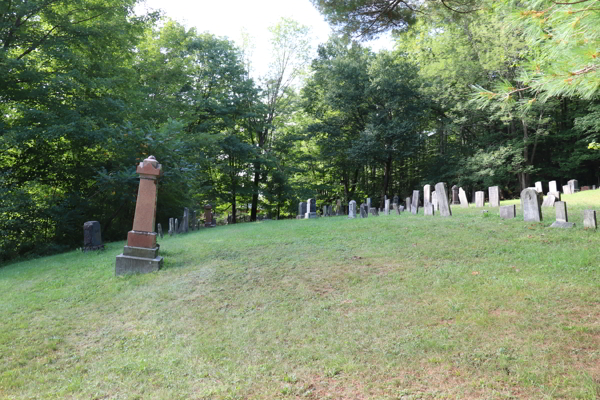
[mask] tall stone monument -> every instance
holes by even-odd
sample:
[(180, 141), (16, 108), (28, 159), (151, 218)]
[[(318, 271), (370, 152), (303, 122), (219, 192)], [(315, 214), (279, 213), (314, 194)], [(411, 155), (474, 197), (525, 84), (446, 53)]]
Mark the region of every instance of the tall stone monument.
[(337, 199), (336, 206), (336, 215), (339, 216), (343, 214), (342, 209), (342, 204), (340, 199)]
[(362, 203), (360, 207), (360, 217), (363, 218), (367, 218), (368, 216), (368, 208), (366, 203)]
[(160, 165), (154, 156), (150, 156), (137, 166), (137, 172), (140, 176), (140, 181), (132, 230), (128, 232), (127, 244), (124, 248), (124, 252), (116, 257), (116, 265), (115, 274), (120, 275), (131, 273), (145, 273), (159, 270), (163, 264), (163, 257), (158, 256), (159, 247), (156, 242), (157, 235), (154, 231), (155, 226), (157, 195), (157, 179), (163, 173), (161, 163)]
[(493, 186), (488, 188), (488, 192), (489, 198), (490, 207), (499, 207), (500, 203), (499, 194), (499, 187), (497, 186)]
[(535, 189), (527, 188), (522, 191), (520, 195), (522, 206), (523, 211), (524, 221), (528, 222), (529, 221), (538, 222), (542, 221), (541, 204), (538, 193)]
[(435, 185), (435, 189), (439, 210), (441, 216), (445, 217), (452, 216), (451, 207), (448, 201), (447, 185), (443, 182), (440, 182)]

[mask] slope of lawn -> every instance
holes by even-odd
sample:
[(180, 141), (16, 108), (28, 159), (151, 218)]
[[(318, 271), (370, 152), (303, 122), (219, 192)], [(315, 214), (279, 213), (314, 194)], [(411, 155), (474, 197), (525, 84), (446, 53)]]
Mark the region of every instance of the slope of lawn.
[(569, 230), (547, 228), (554, 220), (554, 209), (546, 209), (543, 223), (524, 223), (518, 205), (517, 219), (501, 220), (496, 209), (452, 208), (452, 218), (406, 214), (355, 219), (338, 217), (303, 220), (267, 221), (206, 229), (160, 240), (165, 269), (153, 274), (114, 277), (115, 256), (121, 253), (124, 243), (108, 243), (106, 251), (89, 253), (74, 252), (6, 265), (0, 269), (0, 399), (276, 399), (293, 398), (322, 399), (597, 399), (600, 395), (600, 233), (582, 228), (582, 210), (600, 207), (600, 190), (564, 196), (576, 228)]

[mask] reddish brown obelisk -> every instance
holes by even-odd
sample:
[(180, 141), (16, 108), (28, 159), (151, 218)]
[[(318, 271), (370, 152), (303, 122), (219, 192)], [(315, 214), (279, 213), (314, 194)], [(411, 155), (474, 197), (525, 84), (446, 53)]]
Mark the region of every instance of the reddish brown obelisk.
[(151, 272), (161, 269), (163, 262), (163, 257), (158, 256), (159, 246), (156, 242), (157, 235), (154, 231), (157, 199), (157, 179), (163, 173), (161, 163), (160, 165), (154, 156), (150, 156), (139, 164), (136, 171), (140, 176), (140, 182), (132, 231), (128, 231), (127, 243), (122, 254), (117, 256), (115, 274), (120, 275), (131, 273), (144, 273)]

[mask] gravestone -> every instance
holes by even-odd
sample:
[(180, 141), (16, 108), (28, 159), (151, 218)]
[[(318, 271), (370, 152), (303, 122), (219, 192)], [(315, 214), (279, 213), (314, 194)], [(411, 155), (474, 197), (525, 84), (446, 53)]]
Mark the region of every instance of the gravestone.
[(390, 200), (388, 199), (386, 199), (385, 202), (384, 214), (387, 215), (389, 215), (390, 207)]
[(535, 188), (538, 193), (543, 193), (543, 191), (542, 182), (540, 181), (536, 182), (535, 183)]
[(418, 214), (419, 204), (420, 191), (418, 190), (413, 190), (413, 193), (411, 201), (411, 209), (410, 207), (411, 212), (413, 215), (417, 215)]
[(434, 214), (434, 207), (432, 203), (429, 203), (424, 205), (424, 215), (427, 216), (433, 216)]
[(597, 229), (596, 212), (595, 210), (588, 209), (583, 211), (583, 224), (584, 228), (589, 229)]
[(205, 221), (204, 226), (207, 227), (211, 227), (212, 225), (212, 214), (211, 209), (212, 211), (212, 207), (210, 204), (206, 204), (204, 207), (204, 219)]
[(366, 203), (362, 203), (360, 207), (360, 217), (363, 218), (367, 218), (368, 216), (368, 208)]
[(127, 243), (122, 254), (116, 257), (115, 275), (121, 275), (131, 273), (145, 273), (159, 270), (163, 264), (163, 257), (158, 256), (159, 248), (156, 242), (155, 224), (157, 197), (157, 179), (163, 173), (161, 163), (160, 165), (154, 156), (150, 156), (137, 166), (136, 171), (140, 177), (140, 181), (132, 230), (128, 232)]
[(423, 203), (424, 206), (430, 203), (431, 203), (431, 185), (427, 184), (428, 185), (424, 185), (423, 190), (423, 194), (424, 198)]
[(563, 185), (563, 194), (572, 194), (570, 189), (569, 185)]
[[(462, 204), (459, 198), (460, 196), (460, 190), (462, 190), (455, 185), (453, 185), (451, 189), (452, 191), (452, 204)], [(466, 198), (466, 193), (465, 195), (465, 200)]]
[(305, 217), (307, 210), (307, 203), (305, 202), (300, 202), (299, 204), (298, 211), (298, 215), (301, 216), (301, 219), (305, 218)]
[(349, 202), (349, 213), (348, 218), (356, 218), (356, 205), (357, 207), (356, 201), (353, 200)]
[(180, 227), (178, 218), (175, 218), (174, 226), (175, 228), (174, 233), (176, 234), (180, 233)]
[(557, 182), (554, 180), (549, 182), (549, 192), (556, 192), (558, 191), (557, 186)]
[(485, 193), (482, 191), (477, 191), (475, 194), (475, 199), (476, 207), (481, 208), (483, 208), (485, 203)]
[(393, 203), (398, 204), (399, 204), (399, 197), (400, 196), (396, 195), (393, 198)]
[(488, 192), (489, 198), (490, 207), (499, 207), (500, 203), (499, 194), (499, 187), (497, 186), (493, 186), (488, 188)]
[(211, 218), (211, 223), (210, 227), (216, 227), (217, 222), (216, 213), (212, 213)]
[(536, 190), (531, 188), (527, 188), (522, 191), (520, 195), (522, 206), (523, 211), (524, 221), (527, 222), (531, 221), (538, 222), (542, 221), (541, 205), (540, 203), (538, 194)]
[(578, 182), (576, 179), (572, 179), (567, 182), (570, 190), (570, 194), (575, 194), (573, 193), (579, 192), (579, 187)]
[(186, 207), (184, 207), (183, 219), (182, 224), (183, 225), (182, 230), (183, 233), (188, 233), (189, 229), (189, 209)]
[(169, 228), (168, 232), (169, 236), (172, 236), (174, 233), (174, 220), (173, 218), (169, 218)]
[(400, 215), (400, 213), (405, 211), (405, 207), (401, 205), (399, 206), (398, 207), (398, 212)]
[(328, 207), (327, 205), (323, 205), (323, 217), (327, 217), (328, 215)]
[(451, 207), (448, 201), (447, 185), (443, 182), (440, 182), (435, 185), (435, 190), (438, 203), (439, 211), (441, 216), (446, 217), (452, 216)]
[(308, 199), (307, 202), (307, 209), (306, 218), (308, 219), (313, 218), (317, 218), (316, 209), (316, 200), (314, 199)]
[(162, 227), (160, 223), (158, 223), (157, 226), (157, 231), (158, 235), (162, 240), (163, 236), (163, 232)]
[(398, 212), (398, 204), (396, 203), (392, 203), (392, 209), (397, 212)]
[(584, 191), (590, 190), (590, 187), (588, 186), (584, 186), (579, 190)]
[(84, 233), (84, 245), (83, 250), (84, 252), (89, 251), (104, 249), (101, 236), (101, 224), (97, 221), (89, 221), (84, 223), (83, 227)]
[(509, 205), (505, 206), (500, 206), (500, 217), (504, 219), (511, 219), (515, 218), (516, 214), (516, 205)]
[(404, 209), (408, 211), (411, 210), (411, 198), (409, 197), (408, 196), (405, 200), (405, 207)]
[(561, 193), (557, 191), (555, 192), (548, 192), (548, 194), (552, 194), (555, 198), (555, 201), (561, 201)]
[(554, 195), (549, 193), (544, 199), (543, 204), (542, 202), (542, 207), (553, 207), (555, 204), (556, 199)]
[(566, 202), (561, 201), (555, 202), (556, 217), (556, 221), (550, 227), (570, 228), (574, 227), (575, 223), (568, 222), (567, 207)]
[(367, 198), (367, 199), (366, 203), (368, 208), (366, 209), (370, 210), (371, 206), (371, 198)]
[(460, 203), (461, 207), (466, 208), (470, 207), (469, 206), (469, 203), (465, 192), (462, 188), (459, 188), (459, 195)]
[(371, 207), (370, 210), (370, 214), (373, 216), (379, 216), (379, 215), (378, 211), (376, 207)]
[(431, 202), (434, 208), (434, 211), (439, 209), (438, 207), (438, 203), (436, 195), (436, 191), (434, 189), (431, 194)]

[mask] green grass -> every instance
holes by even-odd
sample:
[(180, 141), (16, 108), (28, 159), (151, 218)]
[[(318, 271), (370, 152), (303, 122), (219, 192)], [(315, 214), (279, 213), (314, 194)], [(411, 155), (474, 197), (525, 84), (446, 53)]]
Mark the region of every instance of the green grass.
[(343, 217), (249, 223), (203, 230), (160, 240), (165, 266), (159, 273), (114, 277), (115, 256), (121, 253), (124, 243), (109, 243), (105, 252), (89, 253), (74, 252), (8, 265), (0, 269), (0, 399), (247, 399), (324, 398), (381, 399), (597, 399), (600, 395), (600, 233), (582, 229), (582, 210), (600, 206), (600, 190), (564, 196), (575, 230), (548, 229), (554, 218), (554, 209), (544, 209), (546, 217), (540, 224), (500, 219), (492, 207), (486, 217), (479, 209), (454, 207), (452, 218), (398, 215), (351, 219)]

